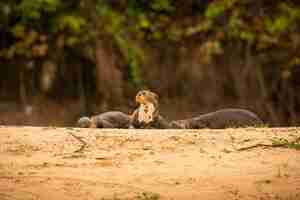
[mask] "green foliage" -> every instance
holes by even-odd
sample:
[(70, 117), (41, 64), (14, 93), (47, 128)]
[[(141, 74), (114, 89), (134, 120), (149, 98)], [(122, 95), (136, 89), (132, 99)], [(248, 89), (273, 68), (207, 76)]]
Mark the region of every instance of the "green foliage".
[(21, 38), (25, 37), (25, 26), (20, 24), (15, 25), (17, 26), (12, 27), (11, 31), (13, 35), (17, 38)]
[(175, 8), (171, 5), (171, 1), (169, 0), (153, 0), (150, 5), (153, 10), (158, 11), (173, 11), (174, 9)]
[(41, 16), (42, 12), (55, 12), (60, 5), (61, 5), (61, 1), (59, 0), (22, 0), (18, 6), (17, 7), (17, 11), (19, 11), (21, 15), (21, 16), (24, 20), (39, 19)]
[(124, 25), (125, 17), (121, 13), (116, 10), (113, 9), (107, 5), (104, 4), (100, 2), (100, 3), (97, 4), (96, 10), (98, 15), (101, 20), (100, 21), (100, 26), (98, 26), (98, 28), (100, 27), (101, 28), (106, 32), (113, 35), (118, 35), (122, 30), (126, 26)]
[(141, 85), (140, 68), (137, 58), (137, 56), (133, 48), (129, 48), (128, 51), (128, 57), (129, 75), (129, 80), (134, 84), (138, 86)]
[(222, 1), (214, 1), (211, 3), (209, 5), (205, 12), (205, 16), (210, 19), (213, 19), (223, 15), (227, 9), (231, 8), (235, 2), (237, 0), (224, 0)]
[(138, 24), (140, 28), (147, 29), (149, 29), (151, 25), (151, 23), (148, 18), (144, 15), (139, 15), (138, 20), (139, 18), (138, 23), (140, 24)]
[(248, 41), (252, 43), (254, 42), (256, 36), (255, 33), (248, 31), (241, 31), (240, 34), (240, 38), (243, 40)]
[(298, 20), (299, 20), (300, 16), (300, 10), (296, 8), (291, 7), (285, 3), (281, 3), (279, 6), (279, 10), (280, 14), (272, 19), (271, 17), (267, 17), (265, 21), (265, 25), (268, 32), (272, 34), (278, 34), (282, 33), (286, 31)]
[(129, 79), (130, 83), (131, 83), (136, 86), (141, 86), (142, 84), (142, 82), (140, 72), (140, 64), (141, 56), (138, 55), (138, 49), (129, 44), (127, 41), (120, 37), (116, 37), (116, 40), (118, 45), (126, 60), (128, 66), (129, 72), (128, 70)]
[(196, 26), (188, 27), (185, 32), (185, 36), (187, 36), (188, 37), (198, 33), (205, 32), (209, 31), (212, 27), (213, 25), (212, 20), (206, 20), (201, 23), (197, 24)]
[(84, 26), (88, 23), (86, 21), (83, 17), (76, 15), (63, 15), (59, 18), (58, 19), (58, 25), (60, 30), (68, 30), (75, 33), (81, 33), (79, 32), (83, 31)]
[[(65, 53), (78, 48), (78, 44), (87, 46), (90, 51), (94, 50), (95, 38), (107, 35), (114, 40), (125, 59), (124, 65), (130, 66), (128, 71), (131, 83), (138, 85), (142, 83), (140, 72), (143, 65), (143, 51), (140, 46), (165, 42), (175, 44), (183, 44), (191, 39), (198, 41), (194, 44), (199, 51), (200, 60), (206, 63), (210, 63), (218, 56), (224, 54), (224, 48), (229, 43), (238, 44), (251, 43), (255, 49), (255, 53), (265, 58), (279, 57), (280, 53), (272, 51), (261, 53), (260, 51), (271, 48), (291, 53), (291, 58), (282, 58), (279, 63), (290, 67), (299, 65), (296, 59), (300, 56), (293, 53), (300, 45), (299, 33), (300, 7), (299, 3), (277, 1), (271, 6), (267, 6), (263, 3), (259, 4), (255, 1), (222, 0), (210, 1), (200, 10), (192, 3), (186, 3), (182, 1), (176, 2), (172, 0), (154, 0), (148, 1), (140, 0), (108, 1), (104, 0), (90, 1), (86, 0), (72, 1), (50, 0), (13, 0), (5, 2), (0, 2), (0, 21), (6, 28), (13, 38), (8, 46), (1, 47), (0, 56), (11, 60), (16, 56), (23, 56), (31, 59), (44, 56), (48, 53), (55, 55), (56, 51), (49, 51), (48, 48), (52, 48), (68, 46)], [(290, 77), (290, 70), (280, 71), (286, 77)], [(257, 6), (263, 11), (258, 13)]]
[(211, 18), (212, 19), (220, 16), (224, 14), (225, 10), (225, 6), (221, 4), (210, 4), (210, 5), (207, 10), (206, 9), (205, 15), (207, 18)]
[(244, 23), (241, 17), (241, 15), (239, 11), (233, 11), (233, 12), (229, 18), (228, 28), (229, 30), (228, 32), (229, 36), (234, 38), (239, 36), (240, 32), (240, 29), (243, 27)]
[(289, 23), (289, 18), (286, 16), (280, 16), (275, 19), (273, 20), (269, 19), (271, 18), (266, 19), (266, 27), (268, 31), (269, 32), (273, 34), (276, 33), (281, 33), (287, 29), (289, 25), (290, 21)]

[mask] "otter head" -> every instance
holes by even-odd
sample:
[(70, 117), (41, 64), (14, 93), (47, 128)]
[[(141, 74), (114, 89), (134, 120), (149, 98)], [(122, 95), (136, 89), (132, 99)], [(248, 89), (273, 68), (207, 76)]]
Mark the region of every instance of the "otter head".
[(138, 92), (135, 98), (136, 102), (140, 104), (144, 104), (151, 103), (156, 106), (158, 103), (158, 99), (159, 99), (158, 95), (154, 93), (149, 90), (142, 90)]
[(77, 126), (81, 128), (89, 128), (91, 126), (91, 122), (90, 118), (86, 117), (81, 117), (77, 122)]

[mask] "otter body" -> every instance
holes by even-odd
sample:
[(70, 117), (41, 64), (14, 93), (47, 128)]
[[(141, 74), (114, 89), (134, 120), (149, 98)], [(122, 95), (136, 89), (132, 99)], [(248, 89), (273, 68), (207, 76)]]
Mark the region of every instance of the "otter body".
[(130, 126), (130, 128), (153, 129), (164, 129), (171, 128), (170, 124), (159, 114), (159, 110), (158, 95), (148, 90), (142, 90), (137, 93), (137, 94), (135, 98), (136, 103), (138, 103), (139, 107), (134, 111), (131, 117)]
[(169, 122), (160, 115), (158, 115), (150, 122), (146, 123), (144, 122), (140, 122), (137, 120), (136, 119), (132, 120), (130, 127), (130, 128), (145, 129), (165, 129), (172, 128), (172, 126), (170, 126)]
[(263, 121), (254, 113), (248, 110), (242, 109), (236, 109), (230, 108), (232, 109), (223, 109), (213, 112), (201, 115), (197, 117), (192, 118), (183, 120), (179, 120), (171, 122), (170, 126), (173, 128), (186, 129), (199, 129), (204, 128), (219, 129), (233, 127), (242, 127), (262, 125)]
[(92, 116), (91, 118), (85, 117), (83, 117), (78, 120), (77, 125), (82, 128), (129, 128), (130, 120), (130, 116), (122, 112), (118, 111), (110, 111), (108, 112), (102, 113), (98, 115)]

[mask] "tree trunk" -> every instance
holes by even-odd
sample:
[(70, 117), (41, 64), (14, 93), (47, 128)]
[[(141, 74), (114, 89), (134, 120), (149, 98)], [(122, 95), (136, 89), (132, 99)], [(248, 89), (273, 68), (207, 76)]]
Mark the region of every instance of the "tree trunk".
[(19, 92), (20, 104), (23, 112), (24, 111), (26, 110), (27, 102), (28, 104), (27, 100), (27, 96), (25, 82), (24, 68), (22, 66), (19, 71)]
[(96, 85), (98, 94), (100, 95), (102, 104), (113, 103), (120, 103), (122, 96), (122, 76), (121, 72), (117, 67), (115, 60), (114, 61), (113, 48), (111, 43), (109, 40), (99, 39), (96, 42)]
[(78, 83), (77, 88), (79, 96), (80, 106), (80, 114), (84, 116), (87, 115), (87, 104), (86, 93), (84, 85), (83, 74), (82, 66), (80, 65), (76, 65), (77, 71), (77, 75)]

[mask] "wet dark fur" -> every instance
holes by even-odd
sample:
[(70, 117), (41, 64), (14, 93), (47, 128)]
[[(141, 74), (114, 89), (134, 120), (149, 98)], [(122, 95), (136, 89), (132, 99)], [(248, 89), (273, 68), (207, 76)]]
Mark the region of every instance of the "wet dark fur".
[(169, 125), (173, 128), (186, 129), (199, 129), (204, 128), (219, 129), (233, 127), (244, 127), (262, 125), (263, 121), (254, 113), (248, 110), (242, 109), (222, 109), (211, 113), (203, 114), (199, 116), (192, 118), (181, 120), (172, 121)]
[[(171, 128), (170, 124), (169, 123), (165, 118), (160, 115), (156, 115), (158, 116), (155, 116), (152, 122), (148, 123), (142, 123), (140, 122), (136, 119), (132, 120), (130, 128), (143, 129), (166, 129)], [(135, 117), (137, 116), (136, 114)]]
[(130, 116), (122, 112), (118, 111), (111, 111), (103, 113), (93, 116), (91, 118), (85, 117), (80, 118), (77, 123), (77, 126), (83, 128), (93, 128), (91, 127), (98, 128), (129, 128), (130, 120)]

